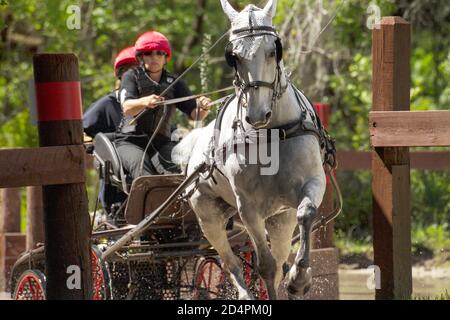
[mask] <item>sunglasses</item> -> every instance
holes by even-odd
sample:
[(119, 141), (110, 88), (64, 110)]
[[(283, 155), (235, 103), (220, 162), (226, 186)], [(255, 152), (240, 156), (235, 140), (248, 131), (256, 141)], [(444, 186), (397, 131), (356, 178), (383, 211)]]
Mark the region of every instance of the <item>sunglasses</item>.
[(144, 53), (144, 56), (167, 56), (166, 52), (162, 51), (149, 51)]

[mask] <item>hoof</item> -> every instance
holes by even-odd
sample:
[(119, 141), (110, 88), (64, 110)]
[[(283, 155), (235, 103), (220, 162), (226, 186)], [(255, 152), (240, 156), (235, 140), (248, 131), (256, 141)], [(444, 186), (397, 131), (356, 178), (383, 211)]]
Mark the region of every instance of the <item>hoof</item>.
[(297, 287), (292, 286), (288, 286), (287, 288), (288, 296), (289, 300), (294, 300), (299, 297), (301, 297), (308, 293), (312, 285), (308, 284), (307, 285), (300, 289), (295, 288)]
[(289, 279), (287, 287), (287, 290), (289, 297), (300, 297), (306, 294), (310, 290), (312, 282), (312, 271), (310, 267), (297, 269), (294, 265), (289, 274)]

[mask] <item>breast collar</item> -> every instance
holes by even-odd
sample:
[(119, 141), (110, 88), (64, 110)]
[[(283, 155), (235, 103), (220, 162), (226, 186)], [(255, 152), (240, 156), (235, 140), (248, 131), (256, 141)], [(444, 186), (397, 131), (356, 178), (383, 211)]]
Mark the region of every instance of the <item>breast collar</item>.
[[(301, 115), (300, 119), (282, 126), (268, 129), (267, 130), (278, 129), (278, 140), (283, 141), (292, 138), (304, 135), (312, 135), (316, 137), (322, 150), (325, 145), (325, 139), (323, 127), (317, 114), (306, 107), (298, 89), (291, 84), (295, 92), (298, 104), (301, 110)], [(223, 118), (226, 110), (236, 96), (235, 93), (225, 100), (217, 115), (215, 124), (214, 133), (211, 143), (211, 155), (214, 160), (217, 154), (218, 155), (224, 156), (230, 147), (236, 152), (238, 143), (251, 144), (256, 135), (259, 143), (260, 130), (256, 129), (247, 130), (243, 136), (242, 142), (237, 142), (235, 137), (237, 127), (233, 123), (234, 136), (232, 141), (228, 141), (219, 147), (219, 141)], [(264, 135), (265, 136), (264, 143), (271, 143), (271, 135)], [(309, 113), (310, 116), (313, 122), (307, 120), (306, 118)]]

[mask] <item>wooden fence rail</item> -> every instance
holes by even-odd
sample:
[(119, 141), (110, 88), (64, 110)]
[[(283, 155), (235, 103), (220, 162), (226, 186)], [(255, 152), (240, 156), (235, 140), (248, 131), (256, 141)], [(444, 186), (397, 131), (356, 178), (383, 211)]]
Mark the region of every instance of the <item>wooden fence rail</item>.
[(60, 184), (81, 183), (85, 182), (84, 165), (85, 151), (83, 145), (69, 145), (65, 146), (58, 146), (34, 148), (8, 149), (0, 149), (0, 179), (0, 188), (10, 188), (24, 186), (59, 185)]
[[(410, 165), (411, 169), (438, 171), (443, 171), (450, 170), (450, 151), (410, 151)], [(371, 151), (362, 151), (350, 150), (348, 151), (337, 151), (338, 166), (337, 171), (371, 170)]]
[(373, 147), (404, 147), (427, 146), (446, 146), (450, 145), (450, 110), (435, 110), (431, 111), (373, 111), (369, 113), (370, 134)]

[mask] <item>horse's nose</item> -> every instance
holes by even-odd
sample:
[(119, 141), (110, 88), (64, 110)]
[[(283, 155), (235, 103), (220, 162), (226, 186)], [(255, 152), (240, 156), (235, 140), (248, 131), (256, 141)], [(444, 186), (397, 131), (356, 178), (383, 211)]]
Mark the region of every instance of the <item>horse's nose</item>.
[(270, 122), (272, 116), (272, 112), (270, 111), (268, 111), (265, 115), (265, 116), (264, 120), (260, 121), (252, 122), (249, 116), (247, 116), (245, 117), (245, 121), (249, 124), (255, 127), (262, 127), (266, 125)]

